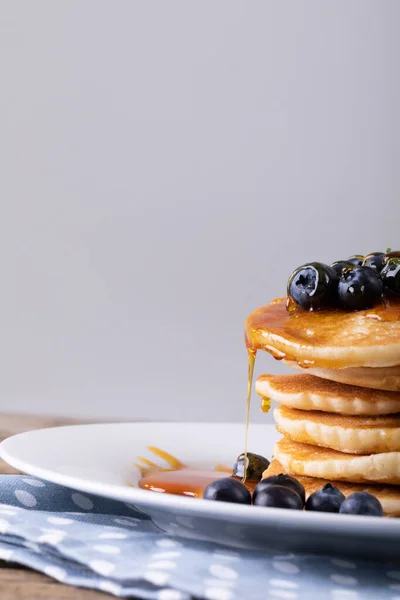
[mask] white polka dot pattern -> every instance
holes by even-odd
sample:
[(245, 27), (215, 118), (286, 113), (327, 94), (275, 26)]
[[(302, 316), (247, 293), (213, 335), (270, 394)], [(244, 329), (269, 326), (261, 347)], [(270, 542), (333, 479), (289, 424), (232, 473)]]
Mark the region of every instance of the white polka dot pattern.
[(15, 496), (20, 503), (29, 508), (35, 507), (37, 503), (35, 496), (31, 493), (24, 490), (19, 490), (19, 489), (14, 492)]
[(356, 569), (356, 564), (347, 560), (337, 559), (338, 558), (333, 558), (334, 559), (331, 559), (332, 564), (333, 564), (338, 567), (344, 569)]
[(209, 568), (210, 573), (215, 577), (223, 579), (236, 579), (238, 575), (237, 572), (233, 569), (229, 567), (222, 565), (214, 564), (216, 565), (211, 565)]
[(336, 583), (348, 586), (356, 585), (358, 583), (356, 578), (351, 576), (346, 575), (338, 574), (335, 573), (330, 576), (331, 580)]
[(39, 480), (31, 478), (25, 478), (23, 479), (24, 483), (25, 483), (31, 486), (41, 488), (41, 487), (45, 487), (45, 483)]
[(90, 568), (95, 572), (99, 574), (107, 577), (108, 576), (115, 570), (115, 564), (105, 560), (92, 560), (89, 564)]
[(144, 575), (144, 579), (145, 579), (154, 585), (161, 586), (165, 586), (167, 583), (169, 579), (169, 574), (161, 571), (147, 571)]
[(299, 567), (295, 564), (290, 562), (284, 561), (274, 561), (273, 564), (274, 569), (282, 573), (295, 575), (299, 573), (300, 571)]
[(156, 546), (162, 548), (176, 548), (181, 546), (181, 545), (178, 541), (171, 539), (161, 539), (156, 541)]
[(74, 504), (80, 508), (84, 510), (85, 510), (89, 511), (93, 509), (93, 503), (90, 499), (83, 495), (79, 493), (73, 493), (71, 497)]
[(208, 600), (231, 600), (233, 597), (233, 593), (228, 589), (219, 588), (213, 587), (215, 588), (209, 587), (211, 588), (206, 588), (204, 592), (204, 597)]
[[(287, 553), (255, 552), (208, 544), (161, 533), (153, 522), (140, 516), (133, 506), (127, 508), (121, 503), (67, 489), (62, 501), (62, 489), (49, 482), (43, 483), (38, 479), (25, 476), (8, 476), (7, 485), (3, 486), (0, 507), (0, 560), (25, 564), (67, 584), (93, 588), (121, 597), (146, 597), (150, 600), (188, 600), (192, 597), (200, 597), (204, 600), (246, 600), (254, 597), (258, 600), (308, 600), (316, 594), (326, 600), (400, 600), (400, 571), (399, 567), (374, 563), (373, 568), (352, 557), (320, 557)], [(167, 516), (174, 524), (188, 525), (195, 521), (195, 516), (179, 519), (173, 514)], [(63, 510), (57, 505), (64, 501)]]

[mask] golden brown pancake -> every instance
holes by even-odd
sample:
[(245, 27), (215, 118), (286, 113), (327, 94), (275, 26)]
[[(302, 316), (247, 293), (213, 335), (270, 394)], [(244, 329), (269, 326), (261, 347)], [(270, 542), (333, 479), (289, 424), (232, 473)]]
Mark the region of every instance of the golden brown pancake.
[(304, 367), (319, 367), (337, 369), (352, 367), (388, 367), (400, 365), (400, 298), (383, 299), (377, 306), (369, 310), (355, 311), (334, 310), (304, 311), (297, 308), (292, 311), (286, 310), (286, 298), (280, 298), (256, 310), (247, 318), (245, 326), (246, 344), (252, 351), (263, 350), (271, 353), (275, 358), (293, 361)]
[[(346, 497), (352, 493), (359, 491), (365, 491), (370, 493), (377, 497), (381, 503), (385, 516), (400, 517), (400, 487), (396, 486), (389, 486), (365, 484), (359, 484), (328, 480), (320, 478), (316, 478), (292, 475), (305, 487), (306, 497), (318, 490), (328, 483), (331, 483), (340, 489)], [(263, 478), (282, 473), (293, 474), (282, 467), (278, 460), (273, 460), (268, 468), (263, 474)]]
[(302, 410), (315, 410), (341, 414), (356, 415), (382, 415), (394, 413), (400, 413), (400, 393), (376, 390), (347, 385), (305, 374), (271, 375), (266, 374), (259, 377), (256, 382), (255, 389), (260, 396), (274, 400), (286, 406)]
[(400, 415), (391, 415), (370, 417), (334, 414), (320, 411), (307, 411), (294, 409), (284, 406), (280, 406), (273, 411), (278, 430), (284, 435), (295, 441), (333, 449), (342, 452), (352, 454), (375, 454), (389, 452), (400, 452)]
[(312, 367), (305, 369), (293, 361), (287, 361), (283, 361), (290, 366), (303, 372), (311, 375), (345, 384), (373, 389), (393, 391), (400, 392), (400, 366), (391, 367), (373, 368), (365, 367), (336, 369), (317, 367)]
[(284, 437), (275, 444), (274, 456), (288, 470), (299, 475), (357, 483), (381, 483), (393, 485), (400, 485), (400, 452), (389, 452), (376, 454), (362, 455), (348, 454), (331, 449), (298, 442)]

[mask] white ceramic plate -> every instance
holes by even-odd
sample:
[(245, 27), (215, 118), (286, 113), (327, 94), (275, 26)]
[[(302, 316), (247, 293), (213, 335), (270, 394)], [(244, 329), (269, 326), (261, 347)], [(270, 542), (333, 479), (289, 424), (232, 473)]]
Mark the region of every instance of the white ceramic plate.
[[(154, 458), (147, 450), (148, 445), (158, 446), (191, 466), (212, 468), (216, 462), (232, 465), (237, 455), (242, 451), (244, 432), (241, 424), (201, 423), (134, 423), (73, 426), (42, 430), (21, 434), (8, 439), (0, 445), (0, 455), (9, 464), (26, 473), (84, 492), (91, 493), (133, 504), (149, 515), (158, 527), (170, 534), (199, 539), (216, 541), (230, 546), (291, 551), (300, 551), (359, 556), (392, 560), (397, 556), (400, 539), (400, 519), (390, 519), (305, 512), (247, 506), (196, 499), (145, 491), (137, 487), (139, 473), (132, 463), (138, 455)], [(272, 425), (252, 425), (250, 429), (249, 450), (270, 457), (278, 435)]]

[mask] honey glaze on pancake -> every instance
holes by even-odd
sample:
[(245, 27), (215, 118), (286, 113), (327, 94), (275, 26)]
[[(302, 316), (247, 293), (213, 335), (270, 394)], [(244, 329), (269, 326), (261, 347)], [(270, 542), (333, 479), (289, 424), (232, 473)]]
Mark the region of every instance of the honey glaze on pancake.
[[(315, 311), (304, 311), (296, 307), (287, 311), (287, 298), (279, 298), (251, 313), (245, 322), (245, 337), (247, 348), (253, 351), (264, 350), (271, 354), (278, 360), (292, 361), (304, 368), (315, 366), (327, 366), (333, 368), (343, 368), (351, 366), (346, 360), (340, 359), (340, 349), (346, 350), (349, 345), (349, 336), (355, 347), (368, 347), (376, 345), (400, 344), (400, 298), (392, 296), (383, 298), (373, 309), (361, 311), (346, 311), (339, 309), (327, 309)], [(336, 349), (332, 356), (315, 356), (315, 350), (328, 347)], [(394, 332), (389, 331), (387, 326), (389, 322), (393, 324), (399, 322)], [(297, 358), (300, 350), (302, 358)], [(360, 332), (360, 325), (364, 326)]]
[[(240, 479), (231, 475), (232, 471), (226, 467), (218, 465), (213, 469), (200, 469), (190, 467), (182, 463), (177, 459), (157, 448), (152, 450), (157, 450), (157, 455), (164, 459), (168, 463), (172, 465), (172, 468), (165, 468), (154, 465), (145, 467), (135, 463), (141, 472), (142, 476), (139, 482), (139, 487), (146, 490), (159, 493), (166, 493), (176, 495), (181, 495), (190, 497), (201, 498), (206, 487), (212, 482), (223, 478), (230, 477), (240, 480)], [(254, 488), (256, 482), (246, 481), (245, 485), (251, 492)]]

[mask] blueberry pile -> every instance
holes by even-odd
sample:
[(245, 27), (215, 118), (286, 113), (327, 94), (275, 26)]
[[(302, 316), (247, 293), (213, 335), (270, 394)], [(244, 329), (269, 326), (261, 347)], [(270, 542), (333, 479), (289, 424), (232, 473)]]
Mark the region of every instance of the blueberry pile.
[(362, 310), (372, 308), (386, 292), (400, 295), (400, 252), (374, 252), (366, 256), (354, 255), (345, 260), (336, 261), (329, 266), (319, 262), (314, 262), (300, 266), (291, 275), (288, 281), (287, 290), (288, 297), (299, 307), (304, 310), (311, 311), (326, 308), (342, 308), (346, 310)]
[[(261, 480), (262, 474), (261, 467), (270, 462), (262, 456), (248, 453), (248, 465), (253, 462), (253, 467), (258, 465), (259, 469), (253, 469), (251, 481), (258, 481), (251, 495), (249, 489), (236, 476), (238, 469), (238, 463), (243, 465), (243, 455), (239, 456), (235, 464), (232, 476), (214, 481), (205, 488), (202, 499), (230, 502), (258, 506), (333, 513), (378, 516), (384, 516), (381, 504), (377, 498), (368, 492), (356, 492), (351, 494), (346, 498), (338, 488), (329, 483), (309, 496), (307, 501), (304, 486), (292, 476), (285, 474), (274, 475)], [(238, 471), (242, 472), (242, 466)]]

